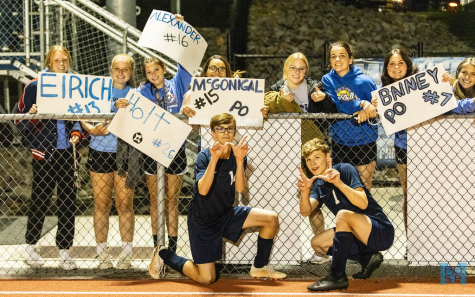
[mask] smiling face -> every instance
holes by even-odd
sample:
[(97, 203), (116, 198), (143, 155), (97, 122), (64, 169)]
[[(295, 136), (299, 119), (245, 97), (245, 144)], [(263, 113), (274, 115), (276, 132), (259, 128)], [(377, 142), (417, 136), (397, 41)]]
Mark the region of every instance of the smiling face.
[(152, 62), (153, 63), (149, 63), (144, 66), (147, 79), (149, 81), (157, 88), (159, 89), (163, 87), (165, 77), (164, 76), (166, 73), (166, 69), (157, 64)]
[[(222, 60), (218, 59), (212, 59), (210, 62), (206, 71), (206, 76), (209, 77), (226, 77), (226, 65)], [(212, 69), (209, 68), (215, 69), (214, 72), (210, 70)]]
[(459, 83), (462, 88), (467, 89), (474, 87), (475, 83), (475, 66), (470, 64), (469, 64), (467, 65), (466, 65), (461, 69), (457, 78)]
[(114, 86), (117, 89), (123, 89), (126, 87), (127, 83), (130, 79), (132, 74), (132, 68), (129, 62), (123, 58), (118, 58), (114, 63), (113, 67), (112, 68), (112, 78)]
[(395, 81), (397, 81), (401, 79), (406, 75), (407, 71), (407, 64), (399, 54), (394, 54), (389, 60), (388, 66), (387, 67), (388, 75)]
[(326, 171), (328, 167), (328, 163), (327, 162), (328, 158), (330, 158), (330, 154), (326, 154), (320, 150), (314, 150), (309, 156), (305, 158), (306, 165), (310, 172), (315, 176), (319, 175)]
[(70, 65), (68, 57), (66, 54), (60, 51), (56, 51), (53, 55), (51, 61), (51, 65), (49, 65), (50, 70), (51, 72), (60, 73), (68, 73), (70, 69)]
[(330, 62), (333, 69), (338, 75), (343, 77), (345, 75), (349, 72), (350, 68), (350, 66), (353, 62), (353, 58), (352, 57), (350, 58), (348, 53), (346, 49), (343, 47), (335, 46), (331, 48), (330, 55)]
[[(219, 143), (224, 145), (225, 143), (234, 141), (233, 140), (236, 132), (236, 123), (231, 123), (227, 124), (222, 124), (214, 128), (214, 129), (211, 133), (215, 136)], [(231, 133), (229, 130), (230, 128), (232, 131)]]
[(304, 80), (307, 68), (307, 66), (305, 62), (301, 59), (295, 59), (291, 64), (287, 70), (287, 81), (291, 83), (291, 85), (296, 86), (300, 85), (303, 80)]

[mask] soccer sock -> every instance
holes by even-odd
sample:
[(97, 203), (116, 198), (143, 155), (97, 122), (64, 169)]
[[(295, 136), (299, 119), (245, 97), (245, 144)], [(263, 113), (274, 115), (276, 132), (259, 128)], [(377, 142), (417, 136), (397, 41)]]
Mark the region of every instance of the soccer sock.
[(129, 256), (132, 252), (133, 242), (122, 242), (122, 248), (124, 253)]
[(177, 241), (178, 237), (176, 236), (170, 236), (168, 237), (169, 241), (168, 249), (174, 253), (176, 253), (177, 247)]
[(351, 248), (353, 240), (353, 234), (350, 232), (336, 232), (333, 241), (333, 249), (331, 269), (332, 273), (335, 277), (339, 277), (345, 274), (346, 263), (349, 255), (351, 254)]
[(152, 235), (153, 237), (154, 248), (155, 247), (159, 246), (158, 245), (158, 235)]
[(107, 242), (103, 242), (105, 243), (97, 243), (97, 248), (96, 246), (97, 252), (98, 255), (102, 253), (107, 247)]
[(163, 249), (159, 251), (159, 255), (162, 259), (164, 263), (171, 267), (173, 269), (183, 274), (183, 268), (188, 259), (179, 256), (167, 249)]
[(254, 262), (254, 267), (257, 268), (261, 268), (267, 265), (269, 261), (270, 256), (273, 245), (274, 238), (269, 239), (265, 239), (259, 236), (258, 235), (257, 249), (257, 253)]

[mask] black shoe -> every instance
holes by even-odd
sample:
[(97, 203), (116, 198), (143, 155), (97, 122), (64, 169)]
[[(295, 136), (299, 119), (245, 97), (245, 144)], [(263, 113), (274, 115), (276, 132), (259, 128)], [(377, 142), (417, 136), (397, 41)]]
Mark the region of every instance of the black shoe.
[(311, 291), (323, 291), (338, 290), (347, 289), (349, 284), (346, 274), (344, 274), (340, 277), (336, 277), (331, 274), (326, 277), (308, 286), (307, 289)]
[(365, 279), (369, 278), (376, 269), (380, 266), (383, 261), (383, 257), (381, 253), (379, 252), (374, 254), (373, 254), (367, 263), (362, 263), (362, 271), (353, 275), (353, 278), (358, 279)]

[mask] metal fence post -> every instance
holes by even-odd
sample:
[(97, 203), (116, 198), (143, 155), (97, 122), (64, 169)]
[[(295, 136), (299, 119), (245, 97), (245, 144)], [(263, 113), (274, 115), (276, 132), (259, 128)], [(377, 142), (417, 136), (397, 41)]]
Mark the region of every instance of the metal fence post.
[(165, 168), (162, 164), (158, 164), (157, 181), (157, 205), (158, 211), (157, 215), (158, 217), (157, 224), (158, 222), (157, 231), (158, 245), (165, 246), (165, 201), (166, 197), (165, 192)]
[(40, 28), (40, 64), (41, 69), (45, 69), (45, 42), (44, 37), (45, 32), (44, 23), (44, 0), (40, 0), (39, 5)]
[(423, 49), (423, 42), (419, 41), (418, 44), (418, 57), (422, 57), (424, 56)]

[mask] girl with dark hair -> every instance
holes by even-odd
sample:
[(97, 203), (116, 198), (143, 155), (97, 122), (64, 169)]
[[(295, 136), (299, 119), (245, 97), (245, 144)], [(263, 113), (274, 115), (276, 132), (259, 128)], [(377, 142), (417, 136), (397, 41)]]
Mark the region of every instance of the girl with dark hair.
[[(213, 55), (207, 60), (203, 66), (203, 69), (199, 77), (205, 77), (236, 78), (240, 78), (245, 71), (239, 71), (233, 72), (229, 63), (226, 58), (220, 55)], [(183, 105), (181, 111), (182, 113), (191, 118), (196, 115), (196, 111), (194, 110), (190, 101), (191, 99), (191, 91), (188, 91), (185, 95)], [(261, 111), (264, 117), (267, 117), (267, 112)]]
[(377, 89), (373, 80), (362, 72), (354, 63), (354, 51), (352, 46), (341, 40), (330, 45), (330, 59), (331, 71), (322, 78), (325, 89), (337, 106), (338, 112), (342, 113), (358, 115), (358, 121), (352, 120), (339, 120), (332, 124), (330, 128), (330, 132), (333, 140), (332, 151), (334, 163), (348, 163), (356, 167), (367, 189), (371, 190), (372, 181), (376, 163), (377, 150), (376, 141), (378, 137), (377, 128), (378, 127), (365, 122), (368, 118), (372, 118), (376, 116), (376, 109), (371, 103), (371, 92)]
[[(178, 70), (175, 76), (171, 80), (165, 79), (167, 70), (163, 62), (156, 58), (147, 58), (144, 63), (143, 69), (146, 80), (136, 89), (139, 93), (164, 109), (172, 113), (179, 113), (183, 103), (184, 96), (190, 84), (192, 75), (178, 63)], [(188, 171), (185, 149), (185, 142), (177, 153), (171, 164), (165, 171), (165, 206), (166, 222), (169, 239), (169, 249), (176, 253), (177, 246), (179, 216), (178, 205), (178, 201), (184, 174)], [(144, 155), (142, 165), (146, 175), (146, 183), (150, 193), (151, 207), (150, 209), (154, 247), (157, 247), (158, 243), (157, 233), (158, 229), (158, 211), (157, 206), (158, 201), (157, 178), (158, 166), (156, 161), (148, 156)], [(177, 20), (183, 20), (182, 15), (175, 15)]]
[[(415, 74), (418, 72), (418, 69), (413, 63), (409, 56), (403, 50), (396, 49), (389, 52), (385, 57), (381, 79), (383, 87)], [(407, 230), (407, 134), (405, 129), (394, 134), (394, 142), (398, 173), (403, 190), (404, 197), (403, 204), (403, 215), (406, 232)], [(475, 86), (475, 67), (466, 62), (470, 59), (465, 59), (459, 66), (457, 70), (457, 75), (458, 81), (462, 80), (462, 84), (470, 88), (469, 82), (472, 82), (471, 87)], [(459, 114), (469, 113), (475, 111), (475, 107), (474, 98), (457, 100), (457, 107), (451, 112)], [(473, 67), (471, 76), (467, 70), (466, 74), (461, 74), (466, 64)], [(446, 71), (443, 75), (443, 82), (448, 81), (452, 83), (450, 74)], [(454, 90), (456, 90), (455, 86), (459, 82), (454, 82)], [(457, 99), (461, 99), (457, 95), (457, 91), (455, 91)]]

